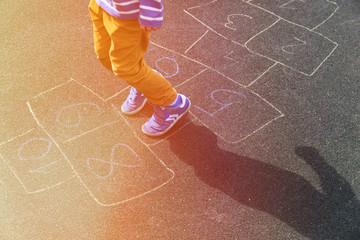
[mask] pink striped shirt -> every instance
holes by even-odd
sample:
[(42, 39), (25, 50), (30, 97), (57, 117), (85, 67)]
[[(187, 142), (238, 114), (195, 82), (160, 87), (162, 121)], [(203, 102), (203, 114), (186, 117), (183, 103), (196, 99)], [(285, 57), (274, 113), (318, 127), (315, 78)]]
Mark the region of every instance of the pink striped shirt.
[(163, 23), (163, 7), (162, 0), (96, 0), (97, 4), (102, 8), (108, 13), (113, 16), (117, 18), (124, 19), (139, 19), (139, 24), (150, 27), (161, 27)]

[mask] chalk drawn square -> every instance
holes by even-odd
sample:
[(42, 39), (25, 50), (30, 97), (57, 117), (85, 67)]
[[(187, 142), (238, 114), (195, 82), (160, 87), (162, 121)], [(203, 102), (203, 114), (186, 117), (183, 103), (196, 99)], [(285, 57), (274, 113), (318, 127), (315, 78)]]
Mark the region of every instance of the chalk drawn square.
[(250, 52), (248, 49), (222, 37), (212, 32), (209, 32), (200, 40), (187, 52), (186, 56), (187, 56), (208, 66), (212, 69), (230, 78), (240, 84), (244, 85), (248, 85), (256, 79), (263, 73), (269, 69), (274, 63), (273, 61)]
[(75, 81), (71, 81), (41, 94), (35, 97), (29, 101), (29, 105), (35, 117), (38, 121), (58, 143), (60, 143), (77, 136), (85, 133), (101, 126), (117, 120), (118, 116), (110, 104), (108, 104), (92, 93), (91, 91)]
[(316, 28), (328, 20), (334, 13), (338, 7), (336, 3), (332, 1), (328, 0), (318, 0), (314, 1), (308, 0), (279, 0), (275, 1), (261, 0), (250, 0), (250, 4), (261, 9), (265, 9), (278, 16), (296, 24), (301, 25), (310, 29)]
[(166, 167), (164, 163), (147, 147), (139, 141), (131, 130), (124, 121), (120, 121), (98, 129), (81, 136), (65, 143), (62, 147), (75, 171), (77, 176), (89, 192), (93, 199), (101, 205), (106, 206), (119, 204), (144, 195), (155, 190), (169, 182), (173, 178), (174, 174), (172, 170)]
[(1, 145), (0, 148), (0, 152), (5, 162), (27, 193), (34, 193), (43, 191), (58, 185), (72, 178), (74, 174), (67, 162), (64, 156), (59, 149), (49, 137), (40, 129), (35, 129), (27, 133)]
[(336, 49), (337, 44), (320, 34), (282, 20), (280, 20), (270, 28), (257, 36), (247, 43), (248, 48), (257, 53), (268, 57), (280, 63), (308, 76), (313, 74), (332, 53)]
[(230, 143), (237, 143), (254, 134), (278, 118), (284, 116), (276, 108), (260, 96), (238, 85), (215, 72), (208, 70), (197, 77), (192, 81), (180, 87), (183, 91), (192, 101), (192, 107), (191, 111), (200, 121), (224, 140)]
[(272, 14), (243, 2), (231, 0), (224, 0), (220, 1), (213, 1), (206, 5), (190, 8), (186, 11), (200, 22), (209, 28), (228, 39), (229, 39), (241, 44), (245, 44), (249, 39), (265, 29), (277, 20), (279, 19)]
[(147, 64), (157, 71), (175, 87), (182, 84), (189, 79), (206, 68), (200, 64), (193, 61), (179, 54), (174, 52), (154, 43), (149, 44), (148, 51), (145, 58)]
[(118, 111), (118, 112), (126, 122), (128, 126), (145, 144), (150, 145), (154, 145), (174, 134), (174, 133), (178, 131), (186, 125), (193, 120), (192, 116), (188, 114), (181, 118), (174, 126), (170, 131), (163, 135), (159, 137), (149, 137), (145, 135), (142, 131), (142, 126), (145, 122), (149, 120), (154, 112), (154, 108), (151, 103), (147, 102), (142, 110), (136, 114), (131, 116), (127, 116), (121, 113), (121, 106), (124, 101), (130, 90), (128, 91), (122, 92), (114, 98), (113, 98), (107, 102), (111, 103)]

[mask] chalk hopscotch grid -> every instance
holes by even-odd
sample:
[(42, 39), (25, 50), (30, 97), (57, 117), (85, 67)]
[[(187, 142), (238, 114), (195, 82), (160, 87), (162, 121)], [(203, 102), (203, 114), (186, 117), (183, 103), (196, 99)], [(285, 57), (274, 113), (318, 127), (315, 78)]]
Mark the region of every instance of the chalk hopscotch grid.
[[(1, 154), (0, 155), (3, 161), (12, 172), (12, 173), (18, 180), (27, 193), (30, 194), (37, 193), (43, 191), (48, 190), (76, 177), (77, 177), (82, 184), (87, 190), (92, 198), (99, 204), (103, 206), (114, 206), (143, 196), (151, 192), (156, 190), (165, 185), (173, 179), (175, 175), (174, 171), (166, 166), (166, 165), (151, 148), (150, 146), (159, 143), (151, 144), (147, 144), (139, 137), (134, 129), (130, 125), (128, 121), (124, 118), (116, 107), (111, 104), (115, 111), (116, 110), (119, 116), (123, 119), (133, 132), (136, 138), (148, 148), (149, 150), (166, 169), (172, 173), (172, 177), (166, 182), (156, 188), (135, 197), (118, 202), (109, 204), (103, 204), (96, 198), (77, 173), (67, 156), (64, 153), (60, 146), (41, 124), (32, 110), (29, 102), (26, 102), (28, 108), (37, 124), (48, 136), (57, 147), (65, 158), (74, 173), (72, 177), (54, 185), (35, 191), (28, 191), (25, 186), (10, 165), (6, 162)], [(255, 52), (253, 53), (271, 60), (275, 63), (269, 67), (266, 71), (249, 84), (245, 86), (228, 77), (216, 70), (200, 62), (190, 58), (184, 55), (152, 42), (152, 44), (169, 51), (177, 54), (187, 59), (197, 63), (207, 68), (196, 75), (186, 80), (177, 86), (182, 85), (190, 81), (197, 76), (209, 69), (218, 73), (234, 83), (243, 87), (247, 88), (253, 84), (275, 66), (279, 64), (283, 65), (292, 69), (292, 68), (280, 62), (271, 59)], [(305, 27), (287, 20), (269, 11), (251, 3), (251, 1), (242, 1), (253, 6), (261, 9), (279, 18), (276, 22), (283, 20), (289, 23), (299, 26), (317, 34), (318, 34), (336, 45), (331, 52), (315, 70), (310, 75), (294, 69), (296, 71), (308, 76), (313, 75), (330, 56), (334, 52), (338, 45), (338, 44), (320, 33), (313, 31), (323, 24), (333, 16), (339, 7), (337, 6), (336, 10), (325, 20), (317, 26), (311, 29)], [(256, 130), (247, 136), (238, 141), (229, 143), (239, 143), (262, 129), (274, 121), (284, 116), (284, 114), (273, 105), (254, 91), (247, 89), (274, 108), (279, 114), (279, 116), (273, 119)], [(128, 88), (126, 88), (107, 99), (104, 99), (93, 91), (76, 80), (71, 78), (69, 81), (41, 93), (32, 98), (36, 98), (42, 95), (66, 84), (72, 81), (75, 81), (79, 84), (87, 89), (104, 102), (106, 102), (119, 94)], [(231, 40), (217, 32), (193, 16), (188, 11), (183, 10), (188, 14), (204, 25), (208, 30), (186, 50), (185, 54), (188, 51), (207, 34), (209, 30), (217, 34), (226, 39)], [(270, 26), (250, 39), (243, 45), (232, 40), (231, 41), (246, 48), (251, 52), (252, 52), (246, 45), (250, 40), (254, 38), (259, 34), (269, 29)], [(5, 142), (0, 143), (0, 146), (28, 133), (34, 129), (32, 129), (24, 133), (10, 139)], [(197, 120), (207, 127), (205, 124), (190, 111), (190, 114)], [(114, 123), (112, 122), (89, 131), (90, 132)], [(215, 132), (216, 135), (226, 141), (219, 134)], [(210, 4), (217, 1), (217, 0), (206, 3)], [(327, 1), (336, 5), (334, 2), (327, 0)], [(75, 137), (67, 141), (75, 139)], [(82, 134), (76, 137), (84, 135)], [(195, 8), (200, 6), (195, 6)], [(160, 140), (164, 141), (165, 139)]]
[[(250, 52), (261, 57), (263, 57), (276, 63), (282, 65), (306, 76), (311, 76), (316, 73), (326, 60), (331, 56), (338, 46), (339, 44), (320, 33), (315, 31), (315, 29), (321, 26), (333, 16), (339, 8), (339, 7), (336, 3), (329, 0), (325, 0), (328, 2), (336, 5), (337, 6), (333, 13), (326, 19), (321, 23), (315, 27), (311, 29), (296, 23), (290, 21), (272, 12), (257, 5), (251, 3), (251, 1), (243, 1), (251, 6), (262, 10), (278, 18), (275, 22), (250, 38), (244, 45), (240, 43), (230, 39), (216, 31), (212, 28), (193, 15), (185, 9), (184, 12), (200, 23), (208, 29), (221, 37), (245, 48)], [(257, 36), (263, 33), (268, 30), (280, 21), (282, 20), (288, 23), (302, 28), (320, 36), (334, 44), (334, 48), (332, 50), (319, 65), (315, 68), (313, 72), (309, 74), (296, 69), (292, 67), (271, 58), (258, 53), (250, 49), (247, 44)], [(201, 40), (205, 36), (202, 36), (197, 40), (185, 51), (187, 52)], [(218, 1), (216, 0), (203, 5), (211, 4)], [(188, 9), (192, 9), (200, 6), (196, 6)], [(253, 81), (251, 85), (255, 82)], [(273, 66), (269, 67), (272, 68)], [(206, 35), (207, 31), (205, 34)]]
[[(322, 34), (315, 31), (318, 28), (331, 18), (335, 14), (339, 7), (336, 3), (329, 0), (325, 0), (332, 4), (336, 5), (336, 8), (330, 16), (322, 22), (315, 27), (311, 29), (283, 18), (278, 15), (259, 6), (251, 3), (251, 0), (247, 1), (244, 0), (242, 1), (252, 6), (260, 9), (278, 18), (275, 22), (250, 38), (244, 45), (240, 43), (230, 39), (224, 36), (197, 18), (185, 9), (184, 8), (184, 12), (193, 18), (207, 28), (208, 30), (203, 34), (193, 43), (185, 50), (184, 54), (174, 51), (153, 42), (152, 44), (176, 54), (178, 54), (183, 57), (187, 59), (197, 63), (207, 68), (212, 70), (236, 84), (241, 86), (245, 88), (257, 96), (268, 104), (277, 111), (279, 115), (251, 133), (238, 141), (230, 142), (225, 139), (219, 134), (215, 132), (214, 133), (219, 137), (226, 142), (235, 144), (241, 142), (262, 129), (274, 121), (280, 118), (285, 116), (282, 112), (264, 98), (257, 93), (248, 88), (251, 86), (267, 73), (273, 68), (277, 65), (282, 65), (306, 76), (311, 76), (317, 72), (318, 70), (329, 57), (331, 56), (338, 46), (338, 43), (330, 39)], [(290, 24), (292, 24), (305, 29), (313, 33), (317, 34), (334, 44), (334, 47), (328, 55), (323, 60), (314, 70), (311, 74), (305, 73), (278, 61), (271, 58), (255, 52), (246, 45), (257, 36), (263, 33), (268, 30), (280, 21), (280, 19)], [(263, 57), (274, 62), (274, 64), (261, 74), (253, 81), (246, 85), (241, 84), (229, 77), (216, 70), (215, 69), (185, 55), (188, 51), (196, 45), (199, 41), (205, 37), (209, 31), (211, 31), (223, 38), (243, 47), (244, 47), (250, 52), (261, 57)], [(196, 6), (188, 8), (188, 10), (211, 4), (217, 2), (216, 0), (210, 2)], [(207, 127), (205, 123), (198, 118), (193, 114), (195, 118), (201, 122)], [(182, 85), (186, 83), (196, 76), (194, 76), (178, 86)], [(199, 75), (205, 71), (202, 71), (196, 75)]]
[[(53, 185), (33, 191), (28, 190), (23, 182), (14, 169), (4, 159), (2, 155), (0, 155), (5, 165), (7, 166), (23, 188), (27, 194), (32, 194), (42, 192), (48, 190), (68, 181), (76, 177), (79, 179), (82, 184), (87, 190), (92, 198), (99, 204), (103, 206), (112, 206), (120, 204), (138, 198), (158, 189), (163, 186), (170, 182), (175, 176), (175, 172), (171, 169), (166, 166), (166, 165), (159, 157), (149, 146), (154, 145), (166, 140), (168, 138), (174, 134), (179, 131), (188, 124), (193, 121), (190, 121), (176, 131), (173, 132), (166, 137), (152, 144), (147, 144), (138, 136), (136, 132), (131, 126), (128, 121), (124, 118), (118, 109), (112, 104), (111, 105), (113, 109), (122, 119), (132, 131), (136, 138), (138, 140), (142, 143), (171, 174), (171, 178), (162, 184), (155, 188), (145, 192), (141, 194), (128, 199), (114, 203), (108, 204), (101, 203), (95, 196), (82, 180), (76, 171), (70, 160), (61, 148), (59, 143), (57, 142), (40, 122), (36, 116), (33, 110), (29, 101), (27, 101), (26, 104), (33, 118), (37, 124), (44, 132), (59, 150), (71, 168), (74, 174), (73, 176), (65, 180)], [(101, 97), (89, 88), (85, 86), (80, 82), (75, 79), (71, 78), (66, 82), (45, 91), (44, 91), (33, 97), (30, 99), (35, 99), (41, 96), (54, 90), (64, 86), (72, 82), (75, 82), (88, 90), (102, 101), (106, 102), (114, 97), (106, 99), (101, 98)], [(121, 120), (110, 122), (105, 124), (89, 130), (79, 135), (73, 137), (64, 141), (64, 142), (69, 142), (87, 134), (98, 130), (116, 123)], [(33, 128), (23, 133), (13, 137), (4, 142), (0, 143), (0, 146), (13, 141), (35, 130), (35, 128)], [(128, 89), (128, 87), (124, 89)]]
[[(215, 72), (229, 80), (237, 85), (242, 87), (258, 97), (263, 101), (273, 108), (274, 110), (278, 112), (279, 115), (258, 128), (251, 133), (243, 137), (236, 141), (228, 141), (217, 132), (213, 131), (216, 135), (224, 141), (231, 144), (236, 144), (241, 142), (259, 131), (274, 121), (280, 118), (285, 116), (281, 111), (268, 101), (257, 93), (250, 89), (246, 86), (237, 82), (229, 77), (211, 67), (204, 64), (189, 57), (185, 55), (172, 50), (160, 45), (153, 42), (150, 42), (158, 47), (178, 55), (196, 63), (197, 63), (207, 68), (200, 72), (196, 75), (186, 80), (182, 83), (178, 85), (177, 86), (177, 87), (183, 85), (192, 80), (192, 79), (208, 70), (211, 70)], [(203, 125), (210, 129), (209, 127), (190, 110), (189, 112), (194, 116), (196, 120), (200, 121)], [(268, 70), (264, 72), (261, 76), (263, 75), (276, 65), (277, 64), (273, 64)]]
[[(111, 105), (113, 109), (126, 123), (128, 127), (132, 130), (134, 134), (136, 139), (140, 141), (155, 157), (166, 169), (168, 171), (171, 173), (171, 177), (165, 182), (156, 187), (136, 196), (117, 202), (105, 204), (100, 201), (93, 193), (83, 181), (80, 176), (75, 169), (75, 168), (71, 161), (67, 156), (62, 149), (60, 145), (51, 135), (46, 129), (40, 122), (32, 109), (30, 102), (26, 102), (29, 110), (38, 126), (42, 129), (59, 150), (64, 157), (67, 162), (72, 170), (74, 174), (72, 178), (75, 177), (79, 180), (83, 187), (88, 191), (89, 195), (93, 198), (95, 202), (102, 206), (113, 206), (124, 203), (143, 196), (149, 193), (157, 190), (165, 185), (171, 181), (175, 176), (175, 172), (167, 166), (151, 148), (137, 135), (135, 131), (121, 114), (117, 108), (112, 104)], [(65, 83), (46, 91), (38, 94), (35, 98), (44, 94), (73, 81), (84, 87), (104, 102), (106, 102), (106, 100), (102, 98), (91, 90), (76, 80), (72, 78), (67, 82)], [(74, 140), (79, 137), (98, 130), (104, 127), (109, 126), (120, 121), (117, 120), (92, 129), (65, 141), (63, 142), (68, 142)], [(30, 192), (25, 189), (27, 193), (37, 193), (42, 191), (47, 190), (63, 183), (63, 181), (53, 186), (50, 186), (46, 188), (38, 190), (39, 191)], [(12, 168), (8, 165), (11, 170), (16, 177), (24, 188), (24, 185), (21, 180), (16, 174)]]

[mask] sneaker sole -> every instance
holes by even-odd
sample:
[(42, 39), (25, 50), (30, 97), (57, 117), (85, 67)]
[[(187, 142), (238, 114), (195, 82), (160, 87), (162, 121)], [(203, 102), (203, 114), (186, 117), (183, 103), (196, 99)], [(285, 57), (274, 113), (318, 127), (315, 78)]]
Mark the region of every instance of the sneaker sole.
[(121, 110), (124, 115), (130, 116), (135, 114), (142, 110), (145, 105), (147, 101), (146, 97), (145, 99), (140, 107), (135, 110), (131, 112), (124, 111), (123, 108), (122, 106), (121, 109)]
[(163, 135), (167, 133), (181, 118), (190, 110), (191, 104), (190, 99), (189, 101), (189, 105), (186, 111), (179, 116), (165, 131), (153, 134), (145, 132), (143, 128), (142, 127), (142, 132), (146, 135), (150, 137), (155, 137)]

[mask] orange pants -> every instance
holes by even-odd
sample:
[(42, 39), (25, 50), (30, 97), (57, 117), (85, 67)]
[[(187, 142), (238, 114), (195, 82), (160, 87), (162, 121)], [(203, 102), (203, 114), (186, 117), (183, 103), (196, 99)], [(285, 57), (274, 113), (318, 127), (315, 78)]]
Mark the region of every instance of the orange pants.
[(98, 6), (95, 0), (91, 0), (89, 7), (90, 15), (93, 22), (94, 38), (95, 51), (99, 60), (103, 66), (114, 73), (118, 77), (124, 80), (130, 85), (145, 95), (150, 102), (156, 105), (165, 106), (169, 105), (177, 98), (177, 92), (166, 79), (154, 71), (145, 63), (144, 58), (150, 39), (150, 33), (144, 33), (141, 29), (137, 19), (131, 20), (126, 20), (115, 18)]

